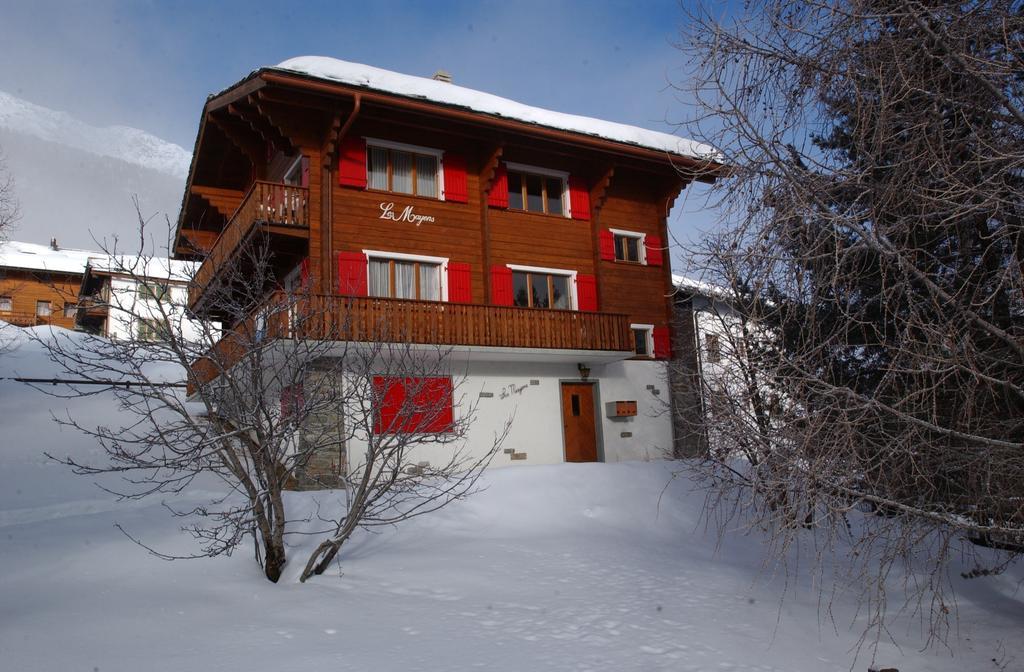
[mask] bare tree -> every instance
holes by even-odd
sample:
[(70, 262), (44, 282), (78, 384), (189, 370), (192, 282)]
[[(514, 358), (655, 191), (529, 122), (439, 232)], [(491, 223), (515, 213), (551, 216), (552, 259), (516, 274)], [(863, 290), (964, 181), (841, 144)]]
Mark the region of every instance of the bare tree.
[(0, 149), (0, 242), (4, 241), (20, 217), (20, 206), (16, 196), (14, 179), (7, 169), (6, 162), (2, 149)]
[[(225, 485), (225, 495), (211, 504), (172, 513), (187, 519), (186, 528), (201, 544), (196, 557), (229, 554), (251, 536), (257, 559), (268, 579), (277, 582), (287, 561), (285, 540), (294, 532), (282, 492), (289, 488), (341, 488), (339, 507), (319, 511), (324, 541), (310, 558), (302, 579), (323, 571), (358, 526), (393, 524), (441, 507), (474, 492), (481, 473), (499, 449), (504, 432), (485, 445), (465, 446), (476, 408), (459, 395), (463, 379), (453, 374), (450, 353), (441, 347), (414, 347), (387, 325), (355, 324), (341, 299), (311, 295), (307, 288), (279, 286), (271, 273), (274, 257), (266, 245), (256, 244), (200, 288), (193, 272), (186, 279), (190, 291), (203, 290), (204, 310), (230, 327), (192, 320), (179, 301), (141, 301), (135, 293), (108, 292), (103, 305), (144, 328), (116, 340), (62, 333), (41, 340), (69, 378), (101, 385), (72, 385), (65, 397), (108, 390), (116, 397), (125, 420), (115, 426), (97, 426), (92, 418), (64, 417), (57, 420), (96, 439), (110, 460), (90, 464), (70, 456), (51, 456), (82, 474), (117, 473), (125, 479), (117, 494), (130, 499), (183, 490), (197, 478), (213, 476)], [(141, 285), (181, 280), (165, 263), (143, 254), (123, 255), (116, 245), (106, 250), (114, 272)], [(416, 388), (445, 380), (451, 403)], [(438, 442), (451, 447), (443, 462), (422, 454)], [(411, 381), (397, 396), (386, 382), (396, 379)], [(381, 425), (384, 410), (392, 420)]]
[[(886, 581), (902, 572), (911, 604), (941, 636), (955, 605), (948, 589), (948, 562), (961, 553), (981, 564), (968, 575), (998, 571), (1019, 554), (1024, 539), (1024, 306), (1022, 266), (1024, 243), (1024, 15), (1019, 3), (997, 0), (964, 3), (762, 0), (728, 22), (703, 9), (690, 14), (680, 46), (692, 65), (686, 93), (694, 103), (695, 120), (690, 132), (717, 144), (734, 173), (716, 187), (726, 224), (696, 252), (706, 279), (727, 291), (730, 309), (758, 330), (743, 346), (758, 383), (737, 366), (729, 383), (702, 383), (718, 443), (694, 466), (710, 480), (715, 511), (740, 511), (772, 533), (779, 551), (810, 534), (817, 549), (850, 549), (847, 566), (862, 587), (876, 635), (885, 633)], [(965, 538), (1004, 549), (980, 557)], [(746, 385), (742, 403), (729, 402), (728, 390)], [(850, 515), (860, 509), (879, 513), (861, 520)]]

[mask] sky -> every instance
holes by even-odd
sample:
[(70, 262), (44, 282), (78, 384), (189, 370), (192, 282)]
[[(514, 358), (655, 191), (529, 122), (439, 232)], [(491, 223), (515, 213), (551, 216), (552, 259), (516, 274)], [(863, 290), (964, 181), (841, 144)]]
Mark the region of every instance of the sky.
[[(684, 101), (669, 85), (683, 77), (682, 56), (672, 47), (685, 14), (678, 0), (579, 2), (517, 0), (510, 2), (457, 2), (319, 1), (263, 5), (257, 2), (50, 1), (7, 2), (0, 25), (0, 89), (37, 104), (68, 112), (92, 125), (131, 125), (192, 150), (204, 99), (245, 77), (251, 70), (299, 55), (324, 55), (426, 77), (441, 68), (450, 72), (456, 83), (537, 106), (668, 131), (689, 115)], [(677, 203), (672, 222), (673, 231), (690, 239), (714, 224), (714, 213), (705, 209), (701, 189)]]

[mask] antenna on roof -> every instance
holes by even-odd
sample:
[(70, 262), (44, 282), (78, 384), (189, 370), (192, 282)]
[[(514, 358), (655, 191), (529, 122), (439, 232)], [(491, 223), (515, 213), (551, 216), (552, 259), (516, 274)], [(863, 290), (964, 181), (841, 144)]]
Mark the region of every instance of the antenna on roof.
[(439, 81), (447, 83), (452, 83), (452, 75), (448, 71), (442, 70), (437, 70), (432, 77), (433, 80)]
[(50, 246), (52, 250), (57, 251), (60, 249), (58, 245), (58, 243), (56, 237), (52, 237), (50, 242)]

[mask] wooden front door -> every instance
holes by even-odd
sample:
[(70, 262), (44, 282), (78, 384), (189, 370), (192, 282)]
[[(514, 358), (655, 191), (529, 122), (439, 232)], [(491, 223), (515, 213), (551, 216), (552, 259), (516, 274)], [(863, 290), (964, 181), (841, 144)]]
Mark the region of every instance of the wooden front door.
[(561, 383), (561, 389), (565, 450), (565, 458), (567, 462), (597, 462), (597, 441), (594, 406), (593, 385), (580, 383)]

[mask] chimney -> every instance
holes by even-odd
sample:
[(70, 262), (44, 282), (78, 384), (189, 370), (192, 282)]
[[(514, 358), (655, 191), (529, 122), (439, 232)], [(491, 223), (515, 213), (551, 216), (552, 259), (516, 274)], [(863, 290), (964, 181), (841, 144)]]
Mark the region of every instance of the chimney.
[(447, 83), (452, 83), (452, 77), (450, 73), (444, 70), (437, 70), (432, 77), (433, 80), (439, 81)]
[(57, 251), (60, 249), (58, 245), (57, 239), (54, 237), (55, 238), (51, 238), (50, 245), (51, 249), (55, 251)]

